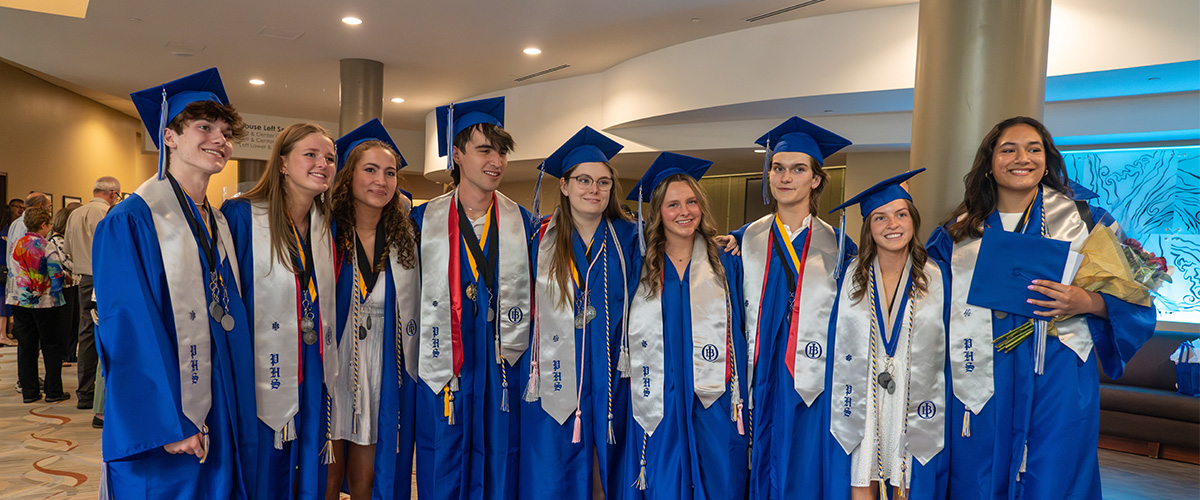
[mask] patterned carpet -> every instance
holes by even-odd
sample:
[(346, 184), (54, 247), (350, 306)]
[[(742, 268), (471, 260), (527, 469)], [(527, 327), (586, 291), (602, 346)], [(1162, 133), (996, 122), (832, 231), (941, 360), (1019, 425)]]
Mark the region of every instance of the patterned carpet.
[(99, 491), (101, 430), (91, 428), (92, 410), (77, 410), (74, 391), (77, 387), (76, 370), (74, 366), (63, 368), (64, 390), (71, 394), (71, 399), (56, 403), (39, 402), (25, 405), (15, 387), (17, 375), (16, 348), (11, 346), (0, 347), (0, 497), (11, 500), (39, 499), (96, 498)]

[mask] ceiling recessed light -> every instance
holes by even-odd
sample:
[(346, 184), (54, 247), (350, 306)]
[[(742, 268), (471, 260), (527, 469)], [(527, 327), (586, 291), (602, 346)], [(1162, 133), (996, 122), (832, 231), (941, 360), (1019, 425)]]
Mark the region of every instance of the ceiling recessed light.
[(356, 17), (348, 16), (341, 19), (343, 23), (350, 25), (358, 25), (362, 24), (362, 20)]
[(530, 47), (523, 50), (524, 53), (528, 55), (537, 55), (541, 54), (541, 50), (537, 48)]
[(405, 102), (405, 99), (398, 97), (396, 97), (391, 99), (391, 102), (396, 103), (401, 103)]
[(831, 109), (826, 109), (825, 108), (824, 113), (831, 113), (835, 110)]
[(251, 79), (250, 78), (249, 83), (253, 85), (264, 85), (266, 81), (259, 79)]
[(701, 19), (699, 18), (691, 18), (691, 22), (696, 23), (702, 22), (701, 21)]
[(765, 154), (767, 151), (764, 149), (756, 149), (755, 148), (754, 153), (759, 154)]

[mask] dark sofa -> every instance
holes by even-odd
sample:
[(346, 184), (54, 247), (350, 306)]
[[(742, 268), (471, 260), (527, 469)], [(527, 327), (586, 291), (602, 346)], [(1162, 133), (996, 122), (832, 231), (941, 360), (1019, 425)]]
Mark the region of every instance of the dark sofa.
[(1174, 363), (1168, 358), (1181, 343), (1200, 336), (1194, 333), (1158, 331), (1137, 353), (1126, 366), (1123, 376), (1116, 380), (1110, 379), (1100, 369), (1100, 447), (1104, 448), (1193, 463), (1200, 463), (1200, 397), (1185, 396), (1176, 392)]

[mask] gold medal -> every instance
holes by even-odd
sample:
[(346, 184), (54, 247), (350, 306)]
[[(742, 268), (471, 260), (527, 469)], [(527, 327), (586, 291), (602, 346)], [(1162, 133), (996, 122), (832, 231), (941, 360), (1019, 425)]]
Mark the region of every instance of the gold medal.
[(476, 300), (477, 294), (477, 288), (476, 284), (472, 283), (466, 287), (466, 295), (468, 299), (473, 301)]

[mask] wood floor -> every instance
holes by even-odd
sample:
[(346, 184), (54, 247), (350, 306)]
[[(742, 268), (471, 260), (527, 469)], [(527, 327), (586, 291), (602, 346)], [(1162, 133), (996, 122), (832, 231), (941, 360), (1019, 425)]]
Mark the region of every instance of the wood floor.
[[(71, 392), (72, 400), (50, 404), (43, 402), (25, 405), (14, 388), (16, 381), (16, 347), (0, 347), (0, 497), (8, 500), (93, 499), (97, 497), (99, 484), (101, 430), (91, 428), (92, 412), (75, 408), (76, 371), (74, 367), (63, 369), (64, 388)], [(1106, 450), (1099, 450), (1105, 500), (1200, 500), (1200, 466)]]

